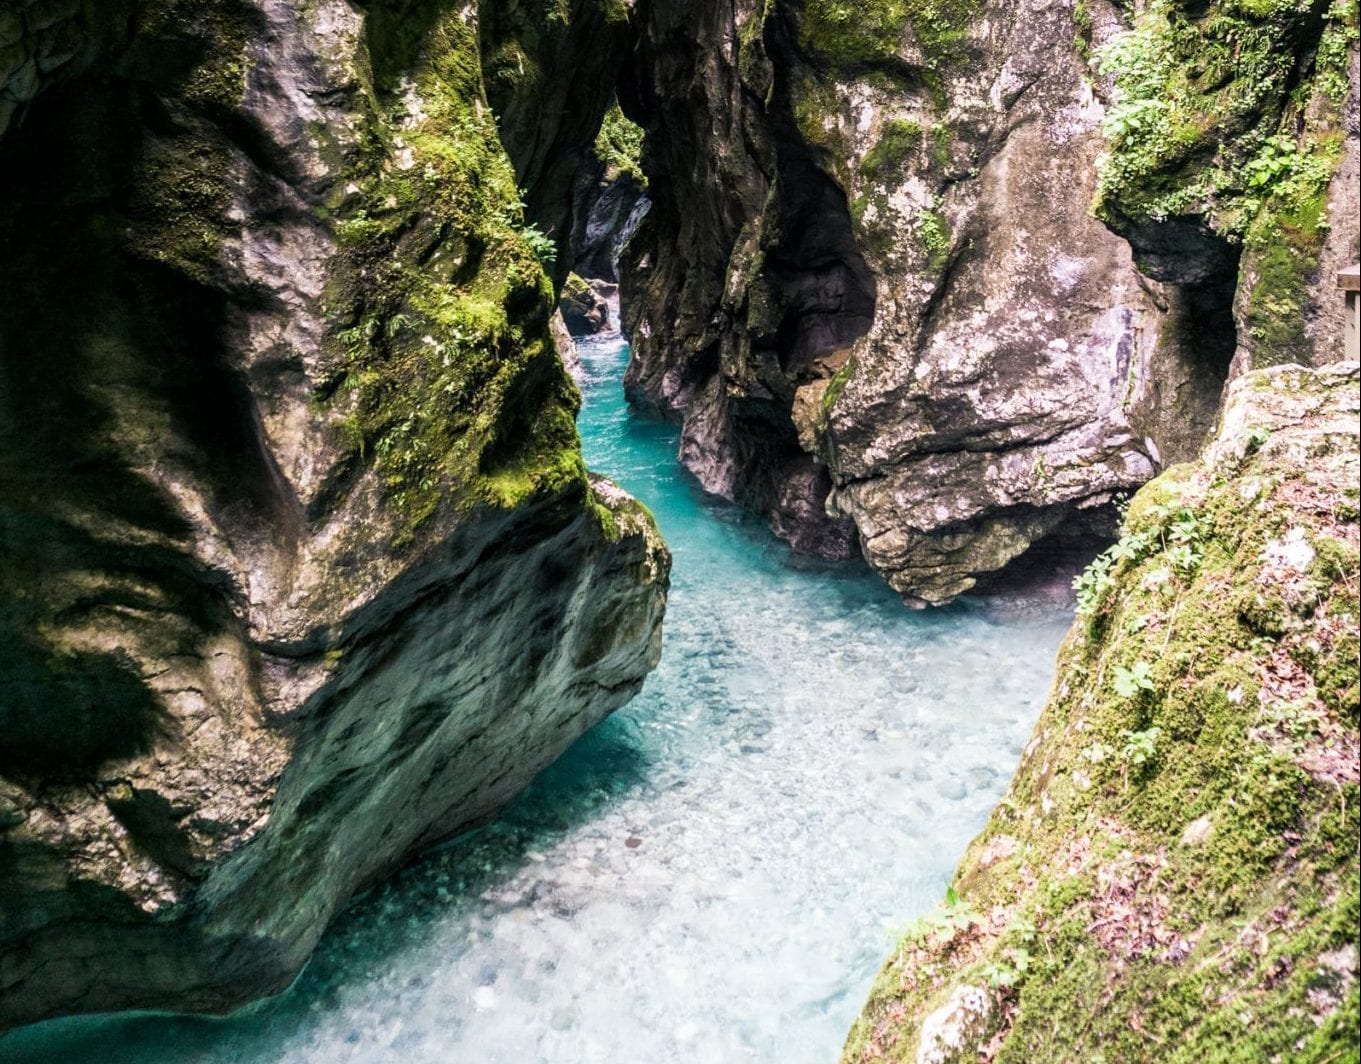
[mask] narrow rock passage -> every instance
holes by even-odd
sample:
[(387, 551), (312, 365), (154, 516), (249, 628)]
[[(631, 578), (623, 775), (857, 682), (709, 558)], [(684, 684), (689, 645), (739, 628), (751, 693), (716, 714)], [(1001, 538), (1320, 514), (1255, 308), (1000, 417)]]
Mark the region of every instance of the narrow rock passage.
[(343, 1062), (547, 1062), (824, 1062), (833, 1060), (896, 930), (937, 901), (960, 854), (1004, 789), (1053, 676), (1054, 655), (1070, 616), (1057, 609), (999, 612), (971, 603), (921, 614), (909, 611), (866, 569), (799, 562), (757, 522), (703, 496), (677, 467), (675, 429), (632, 417), (619, 387), (628, 349), (617, 337), (580, 345), (588, 380), (581, 426), (588, 462), (652, 506), (676, 558), (663, 661), (638, 700), (586, 736), (493, 824), (433, 854), (357, 902), (329, 932), (308, 968), (288, 994), (222, 1021), (153, 1017), (66, 1020), (21, 1032), (0, 1044), (9, 1064)]

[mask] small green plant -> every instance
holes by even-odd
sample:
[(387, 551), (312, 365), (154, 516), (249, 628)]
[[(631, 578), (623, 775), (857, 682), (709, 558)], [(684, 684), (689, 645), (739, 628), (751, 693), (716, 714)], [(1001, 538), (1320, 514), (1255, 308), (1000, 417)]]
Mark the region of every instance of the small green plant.
[(1146, 662), (1136, 661), (1128, 668), (1115, 666), (1113, 684), (1118, 695), (1124, 698), (1133, 698), (1145, 691), (1154, 691), (1155, 687), (1150, 677), (1150, 667)]
[(542, 264), (546, 267), (553, 265), (557, 256), (557, 246), (551, 237), (541, 231), (538, 227), (530, 225), (523, 228), (521, 234), (530, 249)]
[(1029, 950), (1022, 947), (1009, 947), (1004, 952), (1004, 959), (986, 965), (980, 973), (992, 989), (1015, 988), (1023, 982), (1032, 958)]
[(1096, 613), (1103, 604), (1107, 592), (1116, 585), (1115, 573), (1124, 565), (1135, 565), (1158, 553), (1164, 553), (1173, 571), (1187, 578), (1197, 571), (1203, 558), (1204, 544), (1208, 534), (1206, 526), (1191, 509), (1158, 505), (1145, 510), (1144, 518), (1153, 524), (1138, 531), (1129, 530), (1073, 580), (1079, 616), (1089, 616)]
[(1141, 731), (1126, 730), (1122, 732), (1123, 747), (1120, 756), (1127, 766), (1137, 768), (1147, 764), (1152, 761), (1156, 754), (1156, 744), (1161, 734), (1161, 729), (1155, 726)]
[(1035, 941), (1037, 930), (1035, 924), (1027, 918), (1018, 917), (1008, 926), (1007, 933), (1009, 943), (1002, 951), (1001, 959), (988, 964), (982, 969), (981, 974), (991, 988), (995, 990), (1019, 987), (1024, 981), (1033, 959), (1031, 948)]
[(1073, 10), (1074, 46), (1079, 56), (1085, 61), (1089, 62), (1091, 57), (1091, 43), (1094, 26), (1093, 19), (1086, 0), (1077, 0)]
[(1073, 585), (1077, 599), (1077, 614), (1085, 616), (1094, 614), (1099, 607), (1107, 591), (1113, 587), (1115, 582), (1112, 570), (1116, 560), (1113, 554), (1108, 550), (1092, 562), (1084, 571), (1074, 578)]
[(1279, 178), (1289, 174), (1296, 169), (1302, 157), (1293, 138), (1282, 134), (1278, 134), (1267, 138), (1258, 154), (1244, 165), (1244, 178), (1249, 188), (1258, 188), (1270, 184)]
[(1123, 745), (1120, 753), (1121, 763), (1122, 788), (1128, 790), (1131, 772), (1138, 772), (1151, 764), (1157, 753), (1157, 742), (1161, 735), (1161, 729), (1155, 726), (1142, 730), (1124, 730), (1121, 734)]
[(1116, 104), (1108, 112), (1102, 121), (1102, 132), (1110, 140), (1118, 142), (1131, 139), (1144, 129), (1153, 127), (1168, 106), (1164, 101), (1155, 99), (1135, 99)]
[(957, 933), (965, 931), (982, 922), (979, 913), (960, 897), (952, 885), (947, 889), (944, 904), (908, 925), (901, 936), (905, 942), (915, 945), (943, 944), (952, 940)]

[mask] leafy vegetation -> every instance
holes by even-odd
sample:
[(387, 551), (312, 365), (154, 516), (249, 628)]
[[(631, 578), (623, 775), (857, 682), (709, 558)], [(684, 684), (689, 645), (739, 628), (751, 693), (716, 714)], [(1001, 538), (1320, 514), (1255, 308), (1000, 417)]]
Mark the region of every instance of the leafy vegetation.
[(1156, 553), (1169, 563), (1146, 574), (1149, 585), (1159, 587), (1165, 597), (1172, 597), (1182, 585), (1172, 578), (1193, 576), (1203, 557), (1205, 529), (1199, 517), (1191, 510), (1174, 508), (1167, 504), (1155, 504), (1141, 511), (1136, 524), (1129, 524), (1119, 539), (1088, 566), (1073, 582), (1077, 600), (1077, 611), (1080, 616), (1091, 616), (1101, 608), (1109, 592), (1117, 585), (1118, 573), (1134, 568)]
[[(1116, 35), (1094, 53), (1094, 67), (1112, 84), (1112, 97), (1102, 128), (1111, 146), (1099, 169), (1098, 214), (1116, 211), (1158, 218), (1187, 213), (1210, 213), (1218, 230), (1241, 240), (1269, 196), (1288, 206), (1309, 198), (1331, 174), (1339, 145), (1337, 122), (1342, 96), (1337, 94), (1347, 42), (1357, 38), (1355, 10), (1340, 1), (1327, 10), (1316, 55), (1291, 46), (1310, 17), (1308, 7), (1295, 0), (1267, 0), (1257, 3), (1220, 0), (1201, 18), (1192, 18), (1170, 0), (1156, 0), (1142, 8), (1130, 30)], [(1333, 105), (1312, 117), (1307, 109), (1316, 91)]]
[(1347, 54), (1359, 37), (1356, 5), (1338, 0), (1327, 6), (1295, 0), (1217, 0), (1195, 16), (1171, 0), (1155, 0), (1138, 10), (1131, 30), (1117, 35), (1094, 53), (1094, 66), (1110, 85), (1110, 104), (1103, 126), (1110, 148), (1100, 161), (1096, 213), (1118, 229), (1136, 219), (1158, 221), (1177, 216), (1197, 217), (1228, 242), (1244, 246), (1244, 343), (1257, 366), (1310, 359), (1304, 311), (1308, 281), (1316, 269), (1328, 223), (1325, 214), (1327, 188), (1341, 153)]
[(1150, 666), (1145, 661), (1136, 661), (1130, 667), (1116, 666), (1114, 670), (1113, 686), (1117, 694), (1124, 698), (1133, 698), (1143, 691), (1151, 691), (1155, 690), (1150, 674)]
[(914, 943), (939, 943), (948, 941), (957, 933), (967, 931), (981, 921), (980, 914), (961, 898), (952, 885), (947, 889), (943, 904), (910, 924), (903, 930), (902, 939)]

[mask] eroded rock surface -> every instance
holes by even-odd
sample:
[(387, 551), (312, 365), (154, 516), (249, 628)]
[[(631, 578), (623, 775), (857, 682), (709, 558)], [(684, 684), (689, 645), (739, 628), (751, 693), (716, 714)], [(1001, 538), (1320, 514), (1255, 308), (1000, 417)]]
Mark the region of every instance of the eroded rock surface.
[[(87, 51), (2, 116), (12, 119), (0, 155), (0, 643), (0, 1028), (65, 1013), (133, 1008), (221, 1011), (286, 986), (339, 905), (420, 848), (487, 818), (582, 732), (631, 697), (657, 659), (669, 557), (641, 507), (584, 471), (573, 421), (578, 397), (552, 345), (553, 294), (484, 90), (476, 11), (442, 3), (153, 2), (65, 6)], [(34, 13), (53, 4), (7, 5), (0, 32), (40, 55), (55, 54)]]
[(588, 336), (605, 332), (616, 326), (611, 309), (611, 301), (617, 301), (618, 286), (599, 280), (588, 280), (574, 273), (569, 275), (562, 288), (559, 300), (559, 309), (566, 327), (572, 336)]
[[(1125, 144), (1113, 123), (1131, 97), (1126, 73), (1093, 71), (1127, 40), (1158, 39), (1157, 13), (1141, 15), (1134, 31), (1116, 5), (970, 2), (932, 7), (875, 2), (854, 10), (838, 1), (680, 5), (651, 0), (640, 5), (640, 55), (622, 98), (650, 129), (645, 160), (654, 207), (626, 255), (624, 318), (636, 351), (627, 381), (637, 405), (683, 422), (682, 458), (707, 488), (768, 515), (775, 530), (801, 549), (834, 555), (860, 552), (909, 602), (945, 602), (1054, 537), (1106, 531), (1115, 495), (1137, 488), (1166, 464), (1194, 456), (1211, 426), (1244, 329), (1238, 248), (1203, 219), (1158, 215), (1142, 228), (1118, 225), (1114, 208), (1102, 209), (1118, 237), (1091, 214), (1099, 193), (1108, 199)], [(1264, 17), (1281, 69), (1303, 71), (1323, 96), (1345, 98), (1346, 19), (1281, 11)], [(1268, 85), (1260, 123), (1237, 117), (1222, 124), (1238, 155), (1249, 153), (1294, 115)], [(1316, 166), (1345, 215), (1349, 135)], [(1322, 322), (1335, 295), (1315, 288), (1295, 309)], [(1338, 117), (1320, 103), (1308, 137), (1337, 131)], [(1195, 177), (1147, 167), (1147, 180), (1192, 187)], [(1122, 236), (1134, 242), (1144, 274)]]

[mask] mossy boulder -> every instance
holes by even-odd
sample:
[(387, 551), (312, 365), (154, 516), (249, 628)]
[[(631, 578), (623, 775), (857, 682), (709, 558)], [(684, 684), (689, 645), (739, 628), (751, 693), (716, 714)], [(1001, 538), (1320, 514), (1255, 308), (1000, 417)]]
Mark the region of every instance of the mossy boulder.
[(575, 274), (570, 274), (562, 287), (558, 308), (570, 333), (575, 336), (588, 336), (607, 331), (612, 325), (610, 307), (607, 296), (617, 294), (617, 287), (607, 282), (596, 280), (587, 280)]
[(1080, 614), (1060, 653), (1058, 678), (1007, 795), (963, 858), (944, 906), (912, 927), (882, 971), (847, 1043), (844, 1061), (1330, 1061), (1354, 1058), (1358, 1039), (1359, 800), (1357, 654), (1358, 366), (1339, 364), (1315, 370), (1287, 367), (1250, 373), (1232, 385), (1218, 433), (1200, 461), (1171, 468), (1133, 498), (1120, 540), (1079, 582)]

